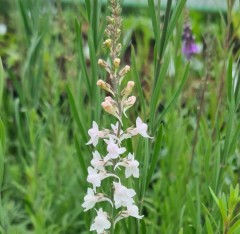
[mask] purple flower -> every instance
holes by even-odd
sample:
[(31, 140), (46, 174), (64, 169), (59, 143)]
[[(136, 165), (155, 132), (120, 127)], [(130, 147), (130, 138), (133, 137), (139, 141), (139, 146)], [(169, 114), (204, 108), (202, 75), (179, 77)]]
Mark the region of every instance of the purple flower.
[(182, 52), (186, 57), (189, 61), (191, 59), (192, 55), (199, 53), (199, 49), (196, 43), (195, 42), (192, 32), (192, 31), (189, 24), (185, 24), (182, 39)]

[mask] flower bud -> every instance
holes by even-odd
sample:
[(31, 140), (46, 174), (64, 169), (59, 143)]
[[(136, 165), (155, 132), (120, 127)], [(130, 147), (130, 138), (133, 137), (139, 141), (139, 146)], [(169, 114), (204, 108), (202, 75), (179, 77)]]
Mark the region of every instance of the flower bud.
[(101, 59), (99, 59), (98, 62), (98, 64), (104, 68), (105, 68), (105, 69), (110, 75), (111, 71), (109, 64), (105, 61)]
[(103, 45), (107, 47), (108, 48), (110, 48), (112, 43), (112, 40), (110, 39), (108, 39), (104, 41)]
[(101, 59), (99, 59), (98, 62), (99, 65), (105, 68), (108, 68), (109, 66), (107, 62)]
[(131, 93), (133, 88), (135, 84), (133, 81), (129, 81), (127, 84), (126, 88), (122, 90), (121, 94), (123, 97), (123, 99), (127, 99), (125, 98)]
[(116, 104), (116, 101), (111, 98), (113, 97), (107, 96), (105, 97), (105, 101), (107, 101), (114, 105)]
[(117, 68), (118, 68), (120, 64), (121, 60), (119, 58), (115, 58), (113, 62), (113, 63), (116, 69)]
[(133, 106), (136, 101), (136, 97), (135, 96), (131, 96), (126, 100), (124, 100), (122, 104), (123, 108), (123, 112), (126, 117), (127, 117), (125, 112), (131, 107)]
[(111, 88), (110, 84), (109, 84), (106, 82), (100, 79), (97, 81), (97, 86), (101, 87), (100, 88), (109, 92), (114, 96), (115, 96), (113, 90)]
[(120, 70), (119, 75), (121, 77), (125, 76), (126, 75), (129, 70), (130, 72), (130, 67), (131, 66), (127, 65), (125, 67)]
[(110, 97), (106, 97), (104, 102), (101, 103), (102, 108), (107, 112), (112, 115), (116, 117), (120, 122), (122, 125), (122, 123), (121, 119), (119, 115), (119, 111), (117, 107), (114, 104), (114, 100)]

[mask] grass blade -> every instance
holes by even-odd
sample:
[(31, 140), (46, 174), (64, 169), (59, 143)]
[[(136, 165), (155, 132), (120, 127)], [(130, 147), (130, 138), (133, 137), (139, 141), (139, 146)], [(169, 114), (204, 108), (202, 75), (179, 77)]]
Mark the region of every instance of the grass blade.
[(80, 118), (73, 95), (68, 85), (66, 89), (67, 90), (68, 98), (72, 112), (74, 120), (75, 120), (79, 130), (80, 131), (84, 142), (87, 142), (88, 140), (87, 135), (85, 130), (84, 125), (81, 119)]
[(4, 73), (2, 63), (1, 56), (0, 58), (0, 107), (1, 109), (3, 95), (4, 85), (5, 81), (4, 83)]
[(165, 109), (157, 122), (156, 126), (158, 127), (160, 124), (162, 120), (165, 115), (170, 109), (176, 101), (180, 94), (187, 79), (188, 75), (189, 67), (189, 62), (185, 69), (182, 80), (178, 88), (178, 89), (174, 95), (171, 101)]

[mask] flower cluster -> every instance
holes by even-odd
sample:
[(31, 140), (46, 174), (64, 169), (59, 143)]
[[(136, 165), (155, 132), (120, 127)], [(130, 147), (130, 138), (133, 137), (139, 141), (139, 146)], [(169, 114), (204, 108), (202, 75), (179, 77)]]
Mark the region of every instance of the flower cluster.
[[(110, 57), (108, 61), (99, 58), (98, 64), (108, 73), (108, 83), (100, 78), (97, 82), (97, 86), (109, 93), (105, 98), (101, 105), (104, 111), (114, 116), (117, 120), (116, 124), (111, 124), (110, 129), (101, 129), (95, 121), (92, 122), (92, 126), (88, 132), (90, 138), (87, 144), (95, 147), (92, 155), (91, 166), (88, 167), (88, 172), (87, 181), (91, 184), (91, 188), (88, 188), (82, 207), (86, 211), (95, 207), (96, 203), (102, 202), (106, 202), (113, 212), (108, 212), (102, 208), (96, 210), (97, 214), (90, 228), (90, 231), (95, 231), (100, 234), (105, 233), (110, 229), (114, 230), (115, 224), (123, 218), (134, 217), (141, 220), (143, 216), (139, 214), (139, 209), (136, 204), (134, 198), (136, 194), (135, 189), (124, 187), (124, 181), (129, 177), (139, 178), (139, 162), (137, 161), (133, 152), (127, 152), (127, 148), (122, 145), (125, 139), (131, 138), (139, 134), (145, 138), (150, 138), (147, 132), (148, 126), (138, 116), (136, 120), (136, 125), (123, 130), (123, 126), (122, 119), (124, 114), (127, 118), (126, 111), (136, 103), (136, 97), (131, 94), (135, 83), (132, 81), (128, 81), (124, 89), (121, 88), (121, 83), (126, 75), (130, 70), (130, 65), (121, 66), (121, 61), (119, 57), (122, 46), (119, 40), (121, 32), (120, 28), (121, 24), (121, 19), (120, 15), (121, 11), (119, 0), (110, 0), (111, 8), (111, 16), (107, 17), (108, 23), (107, 27), (105, 31), (107, 38), (102, 45), (109, 51)], [(97, 149), (99, 141), (103, 141), (106, 147), (105, 153), (100, 153)], [(107, 177), (111, 184), (104, 193), (102, 185)], [(123, 179), (118, 173), (123, 168), (125, 176)]]
[[(138, 117), (136, 121), (136, 127), (127, 128), (124, 132), (121, 128), (118, 121), (115, 125), (111, 124), (111, 129), (107, 129), (99, 130), (97, 123), (93, 120), (92, 127), (88, 132), (90, 139), (87, 144), (91, 144), (96, 147), (97, 147), (100, 138), (106, 143), (106, 152), (105, 156), (101, 155), (96, 149), (92, 154), (91, 166), (88, 167), (88, 175), (87, 180), (92, 186), (92, 188), (88, 188), (87, 194), (84, 198), (84, 202), (82, 205), (85, 211), (93, 208), (96, 203), (105, 201), (109, 203), (113, 209), (121, 209), (115, 217), (110, 217), (102, 208), (97, 211), (97, 215), (91, 227), (91, 231), (95, 230), (99, 233), (103, 233), (103, 231), (108, 229), (122, 219), (131, 216), (140, 219), (144, 216), (139, 215), (139, 210), (135, 203), (133, 197), (137, 194), (134, 190), (126, 187), (122, 184), (121, 180), (117, 174), (118, 169), (124, 168), (125, 172), (125, 178), (133, 177), (135, 178), (139, 178), (139, 163), (135, 158), (134, 153), (127, 152), (126, 148), (121, 146), (123, 141), (128, 138), (130, 138), (138, 134), (142, 135), (143, 137), (150, 138), (150, 137), (147, 133), (147, 125)], [(112, 197), (103, 193), (97, 191), (102, 189), (101, 188), (102, 181), (109, 177), (113, 177), (112, 183), (113, 195)]]

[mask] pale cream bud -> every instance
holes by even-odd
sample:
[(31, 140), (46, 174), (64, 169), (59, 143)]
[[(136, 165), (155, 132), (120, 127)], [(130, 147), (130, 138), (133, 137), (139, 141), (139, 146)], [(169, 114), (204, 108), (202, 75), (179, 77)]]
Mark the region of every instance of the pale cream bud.
[(122, 103), (123, 108), (123, 112), (126, 117), (128, 117), (126, 115), (126, 111), (135, 104), (136, 100), (136, 97), (134, 96), (130, 96), (127, 100), (123, 101), (123, 105)]
[(114, 103), (116, 102), (111, 98), (113, 97), (107, 96), (105, 98), (106, 103), (107, 102), (109, 102), (113, 104)]
[(116, 69), (117, 68), (118, 68), (120, 64), (121, 60), (119, 58), (115, 58), (113, 62), (113, 63)]
[(115, 96), (113, 90), (111, 88), (110, 84), (109, 84), (106, 82), (100, 79), (97, 81), (97, 84), (100, 88), (109, 92)]
[(105, 68), (108, 68), (109, 66), (107, 62), (101, 59), (99, 59), (98, 62), (99, 65)]
[(105, 46), (109, 48), (111, 47), (112, 41), (111, 39), (106, 39), (103, 44)]
[(119, 75), (121, 77), (125, 76), (127, 73), (128, 72), (130, 71), (130, 67), (131, 66), (127, 65), (125, 67), (120, 70)]
[(111, 103), (110, 101), (105, 101), (101, 103), (101, 105), (105, 111), (109, 113), (114, 115), (115, 113), (116, 115), (116, 110), (115, 109)]
[(127, 84), (126, 88), (122, 90), (121, 95), (123, 96), (123, 100), (124, 99), (131, 93), (133, 88), (135, 84), (133, 81), (129, 81)]
[[(122, 124), (121, 118), (120, 117), (118, 113), (119, 113), (118, 108), (114, 105), (108, 100), (109, 98), (108, 96), (108, 99), (106, 96), (105, 101), (101, 103), (102, 108), (107, 112), (110, 114), (111, 114), (117, 118), (121, 123)], [(107, 98), (107, 100), (106, 99)]]
[(124, 103), (124, 105), (129, 106), (130, 104), (130, 106), (134, 105), (134, 104), (136, 101), (136, 97), (134, 96), (130, 96)]

